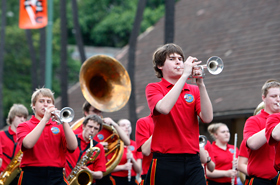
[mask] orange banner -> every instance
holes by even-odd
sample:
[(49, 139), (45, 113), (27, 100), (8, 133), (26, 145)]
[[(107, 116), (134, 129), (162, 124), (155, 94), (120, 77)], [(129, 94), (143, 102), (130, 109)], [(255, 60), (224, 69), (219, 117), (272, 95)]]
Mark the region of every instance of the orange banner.
[(24, 29), (37, 29), (45, 27), (47, 24), (48, 19), (47, 16), (47, 0), (20, 0), (20, 4), (19, 21), (19, 28)]

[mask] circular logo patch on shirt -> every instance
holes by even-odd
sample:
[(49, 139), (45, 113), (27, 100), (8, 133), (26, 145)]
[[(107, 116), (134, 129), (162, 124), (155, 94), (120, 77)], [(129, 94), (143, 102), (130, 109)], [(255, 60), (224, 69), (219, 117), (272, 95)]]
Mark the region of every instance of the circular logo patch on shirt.
[(60, 130), (58, 127), (52, 127), (51, 130), (53, 133), (54, 134), (56, 135), (57, 134), (61, 131)]
[(230, 148), (229, 151), (233, 154), (234, 153), (234, 149)]
[(97, 137), (99, 140), (103, 140), (104, 139), (104, 135), (102, 134), (98, 134)]
[(134, 151), (135, 149), (135, 147), (131, 145), (130, 144), (129, 149), (130, 151)]
[(194, 102), (194, 96), (191, 94), (186, 94), (185, 93), (184, 98), (187, 103), (191, 103)]

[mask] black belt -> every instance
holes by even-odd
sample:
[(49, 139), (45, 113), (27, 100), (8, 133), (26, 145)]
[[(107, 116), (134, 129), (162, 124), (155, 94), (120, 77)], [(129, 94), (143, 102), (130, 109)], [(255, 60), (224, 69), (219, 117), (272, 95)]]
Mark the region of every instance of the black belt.
[(194, 154), (185, 153), (179, 154), (162, 153), (153, 153), (153, 157), (156, 158), (162, 158), (160, 157), (167, 158), (184, 158), (182, 159), (196, 157), (198, 156), (198, 153)]
[(60, 173), (60, 172), (62, 173), (63, 172), (63, 168), (55, 167), (22, 167), (23, 172), (24, 171), (31, 172), (40, 172), (38, 173), (43, 172), (56, 172)]

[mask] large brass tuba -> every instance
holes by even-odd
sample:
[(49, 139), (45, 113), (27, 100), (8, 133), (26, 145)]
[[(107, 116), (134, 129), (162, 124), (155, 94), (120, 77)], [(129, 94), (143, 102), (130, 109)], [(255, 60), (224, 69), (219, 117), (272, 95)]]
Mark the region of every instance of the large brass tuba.
[[(80, 70), (80, 75), (79, 79), (81, 88), (83, 95), (88, 102), (94, 107), (101, 111), (106, 112), (111, 112), (116, 111), (122, 108), (126, 104), (129, 99), (131, 91), (131, 82), (128, 74), (122, 64), (115, 59), (108, 56), (102, 55), (98, 55), (91, 57), (84, 62)], [(104, 176), (110, 173), (119, 163), (121, 159), (123, 153), (124, 145), (119, 136), (115, 128), (107, 125), (103, 125), (103, 130), (109, 133), (107, 138), (103, 138), (101, 142), (108, 142), (108, 149), (105, 154), (105, 156), (112, 155), (112, 157), (106, 164), (106, 172), (103, 173), (103, 177)], [(70, 127), (74, 130), (80, 126), (85, 118), (82, 118), (76, 122)]]
[(93, 106), (99, 110), (105, 112), (111, 112), (116, 111), (122, 108), (126, 104), (129, 99), (131, 91), (131, 82), (128, 74), (123, 65), (115, 59), (108, 56), (102, 55), (96, 55), (86, 60), (83, 64), (80, 70), (80, 75), (79, 79), (82, 92), (86, 100)]
[(10, 162), (9, 164), (2, 173), (0, 177), (0, 185), (9, 185), (14, 179), (21, 171), (21, 168), (19, 167), (21, 159), (23, 154), (21, 150), (19, 150), (19, 151)]
[(254, 114), (252, 115), (256, 115), (260, 113), (263, 108), (264, 110), (264, 102), (263, 101), (260, 103), (259, 104), (254, 111)]

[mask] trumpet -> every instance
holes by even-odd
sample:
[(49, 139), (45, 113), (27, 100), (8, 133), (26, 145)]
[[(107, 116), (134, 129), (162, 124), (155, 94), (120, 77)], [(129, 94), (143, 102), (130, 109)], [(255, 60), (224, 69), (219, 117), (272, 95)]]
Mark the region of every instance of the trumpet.
[(204, 69), (207, 68), (210, 74), (211, 73), (213, 75), (217, 75), (221, 73), (224, 67), (224, 66), (223, 62), (221, 58), (217, 56), (214, 56), (210, 57), (207, 61), (207, 63), (203, 65), (198, 65), (194, 67), (198, 67), (201, 68), (202, 72), (202, 74), (200, 75), (191, 75), (190, 78), (203, 78), (205, 75)]
[(200, 148), (204, 148), (204, 147), (207, 143), (207, 137), (203, 135), (200, 135), (199, 138), (199, 146)]
[[(67, 123), (71, 122), (74, 118), (74, 110), (72, 108), (68, 107), (65, 107), (61, 110), (57, 110), (53, 112), (52, 113), (52, 121), (54, 121), (58, 123), (58, 124), (62, 124), (63, 122), (67, 122)], [(46, 108), (45, 109), (46, 111)]]

